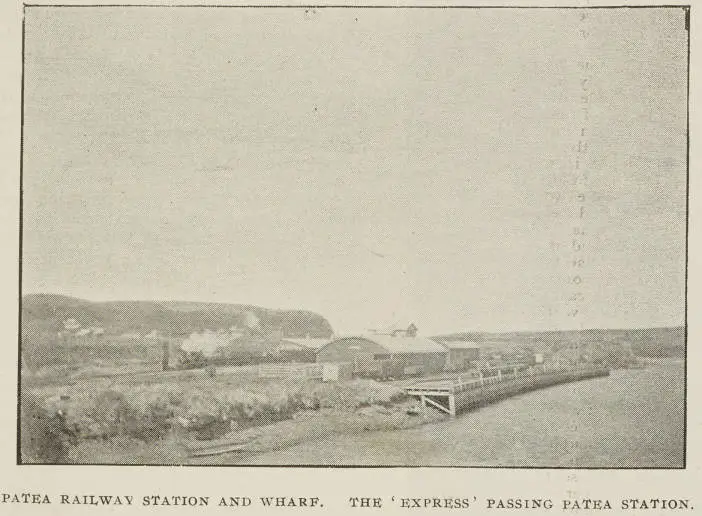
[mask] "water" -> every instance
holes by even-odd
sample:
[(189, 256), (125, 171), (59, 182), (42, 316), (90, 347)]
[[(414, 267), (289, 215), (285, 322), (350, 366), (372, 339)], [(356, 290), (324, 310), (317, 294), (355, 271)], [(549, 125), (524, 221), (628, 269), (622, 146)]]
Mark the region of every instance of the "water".
[(684, 374), (682, 362), (667, 361), (649, 365), (647, 369), (613, 371), (611, 376), (553, 387), (520, 395), (460, 416), (456, 419), (406, 430), (334, 436), (322, 441), (308, 442), (283, 450), (247, 457), (245, 462), (254, 464), (363, 465), (575, 467), (683, 467), (683, 442)]

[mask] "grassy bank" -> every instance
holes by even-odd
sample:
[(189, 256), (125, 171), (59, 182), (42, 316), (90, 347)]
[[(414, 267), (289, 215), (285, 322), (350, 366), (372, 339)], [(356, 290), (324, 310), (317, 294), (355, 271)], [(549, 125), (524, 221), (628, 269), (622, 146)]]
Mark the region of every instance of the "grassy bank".
[[(332, 432), (349, 432), (401, 428), (415, 424), (417, 418), (406, 414), (408, 402), (401, 388), (369, 380), (357, 380), (341, 383), (322, 383), (311, 381), (286, 381), (257, 378), (252, 370), (242, 369), (230, 374), (210, 376), (204, 371), (172, 375), (141, 382), (114, 382), (103, 378), (61, 386), (27, 386), (23, 390), (23, 434), (35, 433), (34, 439), (23, 440), (22, 459), (27, 462), (86, 462), (181, 463), (186, 461), (181, 444), (194, 441), (216, 439), (228, 434), (241, 436), (251, 441), (249, 451), (268, 450), (291, 445), (303, 440), (319, 438)], [(41, 456), (41, 440), (62, 439), (55, 430), (47, 431), (37, 421), (56, 426), (59, 422), (48, 423), (59, 409), (65, 414), (64, 426), (75, 435), (77, 445), (66, 446), (66, 456), (49, 460)]]

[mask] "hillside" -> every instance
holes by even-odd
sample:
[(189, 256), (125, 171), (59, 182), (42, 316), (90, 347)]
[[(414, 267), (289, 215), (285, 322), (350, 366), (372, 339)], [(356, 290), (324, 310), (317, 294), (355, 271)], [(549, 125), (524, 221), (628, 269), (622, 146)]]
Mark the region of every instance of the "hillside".
[(600, 344), (623, 345), (630, 348), (634, 355), (642, 357), (684, 357), (685, 339), (685, 327), (674, 327), (643, 328), (631, 329), (593, 329), (566, 331), (491, 333), (477, 332), (462, 332), (438, 336), (437, 339), (471, 341), (491, 347), (500, 348), (523, 347), (532, 349), (537, 352), (554, 352), (573, 343), (585, 346)]
[(255, 326), (263, 332), (282, 330), (283, 335), (291, 337), (329, 337), (333, 331), (328, 321), (322, 315), (302, 310), (278, 310), (249, 305), (219, 303), (132, 301), (95, 302), (54, 294), (32, 294), (22, 297), (22, 312), (23, 330), (41, 333), (55, 333), (64, 330), (65, 322), (72, 319), (83, 328), (100, 328), (106, 336), (133, 333), (144, 335), (155, 330), (166, 336), (186, 336), (196, 331), (226, 329), (233, 327)]

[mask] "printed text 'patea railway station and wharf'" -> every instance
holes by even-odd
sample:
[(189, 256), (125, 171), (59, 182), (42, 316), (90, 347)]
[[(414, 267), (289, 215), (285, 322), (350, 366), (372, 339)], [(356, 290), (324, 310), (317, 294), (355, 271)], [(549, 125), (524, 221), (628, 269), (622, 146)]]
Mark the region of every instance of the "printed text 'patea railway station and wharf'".
[[(542, 498), (479, 498), (475, 496), (435, 497), (404, 497), (400, 496), (376, 497), (352, 496), (342, 500), (334, 500), (330, 507), (342, 505), (348, 508), (368, 511), (385, 508), (417, 509), (482, 510), (500, 511), (505, 510), (536, 510), (589, 511), (675, 511), (695, 509), (689, 498), (621, 498), (617, 499), (567, 498), (562, 499)], [(43, 505), (51, 504), (84, 506), (145, 507), (214, 507), (240, 509), (255, 507), (304, 510), (323, 510), (325, 505), (321, 498), (316, 496), (265, 496), (259, 497), (237, 496), (153, 495), (131, 495), (69, 494), (48, 495), (44, 493), (20, 492), (14, 493), (0, 492), (0, 505), (10, 504)]]

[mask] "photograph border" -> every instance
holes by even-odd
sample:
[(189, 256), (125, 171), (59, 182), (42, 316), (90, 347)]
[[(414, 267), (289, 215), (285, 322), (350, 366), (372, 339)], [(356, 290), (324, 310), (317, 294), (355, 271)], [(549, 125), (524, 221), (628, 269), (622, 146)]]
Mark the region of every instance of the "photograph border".
[(683, 416), (683, 458), (681, 466), (621, 467), (573, 466), (531, 466), (469, 465), (453, 466), (431, 465), (410, 465), (296, 464), (285, 465), (273, 464), (180, 464), (158, 463), (61, 463), (60, 466), (90, 466), (131, 467), (135, 466), (205, 468), (221, 467), (232, 468), (329, 469), (417, 469), (421, 468), (523, 470), (687, 470), (688, 460), (688, 294), (690, 187), (690, 122), (691, 4), (607, 5), (576, 6), (572, 5), (460, 5), (322, 4), (251, 4), (233, 5), (211, 4), (61, 4), (22, 3), (21, 55), (21, 77), (19, 195), (18, 317), (17, 354), (17, 411), (16, 466), (55, 466), (51, 463), (23, 462), (21, 454), (22, 424), (21, 402), (22, 386), (22, 295), (24, 175), (25, 69), (26, 8), (67, 9), (96, 8), (167, 8), (174, 9), (185, 8), (214, 9), (362, 9), (394, 9), (398, 10), (419, 9), (459, 9), (474, 10), (483, 9), (554, 10), (681, 9), (685, 12), (685, 28), (687, 32), (686, 81), (686, 158), (685, 224), (684, 311), (683, 321), (684, 345)]

